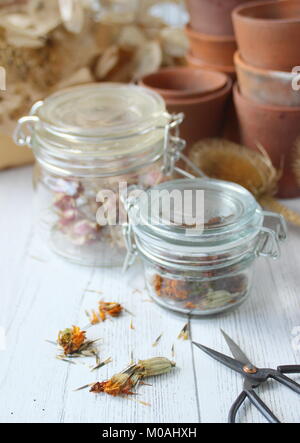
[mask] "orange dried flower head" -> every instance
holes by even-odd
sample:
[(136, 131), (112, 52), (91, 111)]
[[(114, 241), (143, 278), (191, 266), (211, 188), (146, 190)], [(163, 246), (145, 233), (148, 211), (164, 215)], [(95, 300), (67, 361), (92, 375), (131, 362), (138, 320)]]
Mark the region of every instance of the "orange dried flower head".
[(113, 317), (117, 317), (118, 316), (122, 313), (123, 309), (122, 305), (121, 305), (118, 303), (108, 302), (100, 301), (99, 304), (99, 310), (100, 316), (103, 321), (106, 319), (106, 315), (109, 315)]
[(139, 381), (146, 377), (156, 376), (170, 372), (175, 367), (175, 363), (163, 357), (156, 357), (148, 360), (141, 360), (136, 364), (134, 364), (122, 372), (115, 375), (110, 379), (104, 382), (100, 382), (96, 383), (91, 387), (90, 392), (97, 393), (105, 393), (112, 396), (134, 395), (133, 388), (138, 385)]
[(114, 375), (110, 380), (103, 382), (97, 383), (91, 387), (91, 392), (97, 393), (101, 393), (103, 392), (109, 395), (114, 396), (129, 395), (133, 395), (132, 390), (138, 380), (135, 376), (130, 374), (124, 373)]
[(59, 332), (58, 339), (58, 344), (63, 348), (65, 355), (72, 354), (78, 351), (85, 341), (86, 337), (86, 335), (85, 331), (81, 331), (81, 329), (77, 326), (73, 326), (72, 328), (68, 328), (64, 330)]

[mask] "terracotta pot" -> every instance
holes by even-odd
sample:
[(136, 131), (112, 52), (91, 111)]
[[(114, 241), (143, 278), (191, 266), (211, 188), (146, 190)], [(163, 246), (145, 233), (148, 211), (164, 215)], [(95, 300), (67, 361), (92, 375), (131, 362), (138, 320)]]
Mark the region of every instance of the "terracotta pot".
[(232, 78), (235, 81), (236, 77), (235, 67), (233, 66), (212, 65), (205, 62), (198, 58), (197, 58), (190, 54), (188, 54), (186, 58), (187, 60), (188, 65), (191, 67), (203, 69), (207, 69), (213, 71), (217, 71), (222, 72), (226, 74)]
[(217, 35), (232, 35), (234, 34), (231, 16), (231, 13), (233, 9), (241, 4), (252, 0), (187, 0), (186, 2), (190, 15), (191, 25), (194, 30), (203, 33)]
[(293, 81), (299, 79), (299, 74), (290, 72), (266, 70), (254, 67), (243, 61), (238, 51), (235, 55), (235, 61), (240, 91), (245, 97), (262, 104), (281, 106), (287, 106), (300, 107), (300, 90), (297, 91), (293, 89)]
[(300, 108), (284, 107), (278, 107), (258, 104), (242, 96), (236, 84), (234, 90), (234, 98), (240, 126), (241, 142), (248, 147), (257, 150), (257, 144), (259, 143), (263, 146), (270, 156), (276, 168), (280, 168), (283, 161), (283, 172), (282, 179), (280, 180), (278, 196), (284, 198), (291, 198), (300, 196), (300, 188), (297, 184), (292, 169), (292, 165), (296, 140), (300, 135)]
[(185, 120), (181, 126), (180, 133), (181, 137), (187, 141), (187, 149), (202, 138), (219, 136), (221, 132), (223, 124), (227, 101), (231, 93), (232, 87), (232, 80), (228, 77), (225, 87), (220, 90), (207, 95), (194, 98), (181, 98), (173, 99), (166, 97), (162, 94), (166, 101), (168, 111), (171, 113), (176, 113), (183, 112), (185, 115)]
[(140, 83), (141, 85), (153, 89), (160, 94), (166, 99), (182, 99), (205, 96), (224, 88), (228, 80), (226, 75), (223, 73), (188, 67), (174, 67), (164, 69), (144, 77)]
[(270, 1), (262, 3), (258, 2), (244, 5), (237, 8), (233, 11), (233, 19), (236, 37), (241, 55), (245, 61), (251, 65), (265, 69), (284, 71), (291, 71), (293, 67), (300, 65), (300, 2), (297, 0), (289, 0), (287, 1)]
[(213, 64), (229, 66), (233, 66), (233, 60), (234, 54), (237, 48), (236, 42), (234, 36), (217, 36), (206, 34), (201, 33), (194, 31), (188, 24), (186, 28), (186, 33), (189, 39), (190, 43), (191, 54), (195, 57), (200, 59), (204, 62), (209, 64)]

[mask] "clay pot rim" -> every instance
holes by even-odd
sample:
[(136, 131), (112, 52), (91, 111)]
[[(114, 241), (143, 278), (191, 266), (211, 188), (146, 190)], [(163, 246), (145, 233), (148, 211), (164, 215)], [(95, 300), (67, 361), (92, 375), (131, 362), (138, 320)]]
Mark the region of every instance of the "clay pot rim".
[(237, 82), (234, 83), (233, 88), (234, 95), (248, 103), (252, 106), (258, 108), (263, 109), (269, 112), (280, 113), (278, 112), (293, 113), (299, 113), (300, 115), (300, 107), (277, 106), (263, 104), (253, 101), (243, 95), (240, 90)]
[(270, 76), (270, 78), (277, 77), (279, 80), (279, 76), (282, 80), (284, 73), (286, 81), (287, 80), (292, 81), (295, 76), (299, 74), (288, 71), (281, 71), (277, 70), (265, 69), (253, 66), (254, 65), (249, 64), (243, 59), (240, 51), (236, 51), (234, 55), (234, 61), (236, 66), (242, 68), (247, 71), (257, 75), (258, 74), (265, 76)]
[(220, 42), (227, 43), (235, 43), (236, 39), (234, 35), (217, 35), (200, 33), (192, 28), (190, 23), (188, 23), (185, 28), (185, 30), (187, 34), (187, 36), (198, 40), (204, 40), (208, 41), (222, 43)]
[(232, 15), (233, 21), (237, 20), (246, 22), (251, 23), (257, 23), (264, 24), (275, 25), (275, 26), (280, 24), (284, 25), (293, 23), (298, 24), (300, 23), (300, 16), (297, 18), (285, 18), (287, 19), (281, 18), (260, 18), (243, 15), (241, 12), (248, 10), (258, 9), (262, 7), (262, 8), (269, 5), (274, 5), (292, 3), (300, 5), (298, 0), (283, 0), (277, 1), (279, 0), (266, 0), (263, 2), (259, 1), (253, 2), (248, 2), (237, 7), (233, 10)]
[[(218, 71), (208, 70), (198, 67), (200, 68), (185, 66), (180, 67), (170, 67), (161, 69), (158, 71), (143, 77), (140, 81), (139, 84), (144, 87), (150, 88), (154, 90), (160, 94), (166, 99), (182, 99), (203, 97), (208, 95), (214, 92), (219, 91), (225, 87), (227, 83), (228, 79), (227, 75)], [(192, 73), (190, 72), (213, 76), (216, 80), (218, 78), (220, 79), (219, 83), (220, 85), (216, 87), (215, 86), (204, 90), (200, 88), (187, 89), (181, 90), (160, 88), (152, 85), (146, 82), (159, 74), (168, 74), (177, 75), (178, 72), (185, 73), (183, 72)]]
[(194, 98), (186, 99), (167, 99), (167, 106), (171, 105), (191, 105), (203, 103), (211, 102), (219, 98), (220, 97), (225, 96), (230, 93), (233, 83), (232, 78), (228, 77), (226, 85), (221, 89), (210, 94), (203, 96)]
[(225, 73), (225, 75), (229, 75), (234, 74), (236, 73), (235, 66), (233, 65), (227, 65), (229, 66), (221, 65), (214, 65), (206, 62), (194, 56), (190, 53), (189, 52), (186, 56), (187, 61), (194, 64), (198, 66), (199, 64), (199, 69), (207, 69), (202, 66), (206, 66), (210, 69), (207, 70), (216, 71), (220, 71)]

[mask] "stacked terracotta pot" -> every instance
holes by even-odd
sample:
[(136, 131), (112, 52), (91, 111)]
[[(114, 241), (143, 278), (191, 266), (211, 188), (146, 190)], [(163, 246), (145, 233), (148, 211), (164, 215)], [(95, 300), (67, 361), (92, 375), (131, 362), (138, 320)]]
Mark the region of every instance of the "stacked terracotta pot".
[(279, 188), (279, 196), (286, 198), (300, 196), (300, 185), (296, 178), (293, 165), (296, 145), (300, 144), (300, 91), (298, 86), (300, 78), (300, 68), (293, 73), (293, 69), (300, 66), (300, 0), (288, 0), (257, 2), (235, 8), (233, 14), (233, 20), (239, 50), (235, 55), (235, 62), (239, 83), (235, 86), (234, 97), (240, 126), (241, 142), (250, 148), (256, 149), (260, 145), (268, 152), (275, 166), (282, 169), (282, 177)]
[(188, 67), (175, 67), (173, 68), (166, 68), (143, 78), (140, 84), (157, 92), (163, 97), (170, 113), (184, 113), (185, 117), (180, 129), (181, 137), (186, 140), (188, 148), (201, 139), (204, 138), (217, 136), (221, 134), (227, 102), (232, 90), (232, 80), (226, 75), (220, 72)]
[(187, 34), (190, 41), (190, 52), (188, 56), (189, 65), (221, 71), (226, 73), (234, 77), (235, 73), (233, 57), (237, 47), (232, 23), (231, 14), (232, 10), (239, 5), (250, 0), (186, 0), (187, 5), (190, 15), (190, 22), (186, 29)]

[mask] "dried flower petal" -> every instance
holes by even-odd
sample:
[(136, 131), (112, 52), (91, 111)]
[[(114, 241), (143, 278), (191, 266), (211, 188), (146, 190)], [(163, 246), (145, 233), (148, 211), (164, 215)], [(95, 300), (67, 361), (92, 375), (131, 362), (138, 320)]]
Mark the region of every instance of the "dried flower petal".
[(187, 324), (189, 323), (185, 324), (183, 328), (179, 334), (178, 337), (178, 339), (187, 340), (189, 339), (189, 324)]

